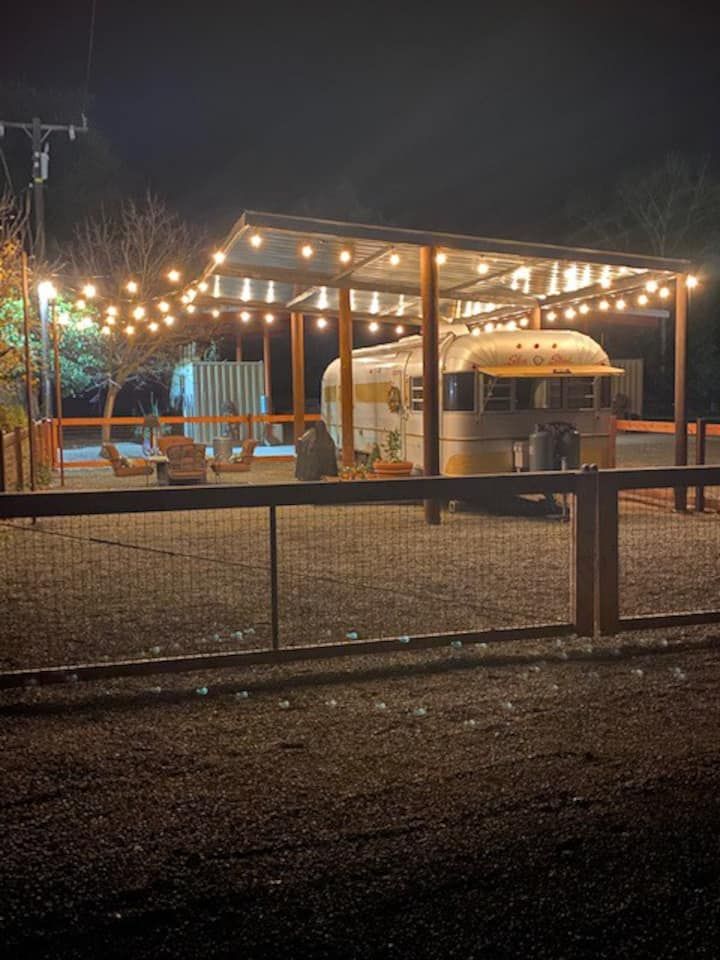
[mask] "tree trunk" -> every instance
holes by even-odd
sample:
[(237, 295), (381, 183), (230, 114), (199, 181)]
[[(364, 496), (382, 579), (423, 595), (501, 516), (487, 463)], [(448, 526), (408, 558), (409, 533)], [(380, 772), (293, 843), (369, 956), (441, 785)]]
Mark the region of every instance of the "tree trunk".
[[(116, 382), (110, 382), (108, 388), (104, 402), (103, 417), (107, 419), (112, 417), (116, 399), (121, 387)], [(102, 429), (102, 444), (107, 443), (111, 441), (111, 428), (110, 424), (103, 424)]]

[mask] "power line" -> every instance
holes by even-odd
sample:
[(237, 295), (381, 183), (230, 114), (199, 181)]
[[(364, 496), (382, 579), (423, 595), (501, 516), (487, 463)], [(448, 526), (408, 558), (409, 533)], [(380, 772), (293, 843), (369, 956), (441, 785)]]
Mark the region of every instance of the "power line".
[(96, 0), (92, 0), (91, 5), (91, 12), (89, 30), (88, 47), (86, 63), (85, 81), (82, 112), (85, 114), (87, 110), (87, 104), (89, 96), (89, 87), (94, 48), (96, 9)]

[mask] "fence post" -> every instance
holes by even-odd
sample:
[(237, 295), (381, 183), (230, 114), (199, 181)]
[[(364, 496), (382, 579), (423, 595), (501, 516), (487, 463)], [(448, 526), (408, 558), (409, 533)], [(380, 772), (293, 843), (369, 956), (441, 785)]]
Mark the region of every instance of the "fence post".
[(597, 509), (597, 602), (599, 631), (603, 635), (611, 635), (617, 632), (619, 624), (619, 537), (618, 488), (612, 473), (600, 472), (598, 476)]
[(269, 506), (270, 560), (271, 614), (271, 630), (272, 648), (275, 650), (279, 649), (279, 620), (277, 554), (277, 537), (276, 506)]
[[(704, 465), (706, 456), (706, 429), (707, 423), (705, 418), (697, 418), (696, 423), (695, 456), (695, 461), (696, 465)], [(695, 511), (699, 513), (704, 512), (705, 506), (705, 488), (702, 486), (697, 486), (695, 492)]]
[(585, 467), (581, 472), (575, 474), (575, 503), (573, 533), (573, 576), (571, 600), (573, 621), (577, 636), (592, 637), (595, 631), (596, 563), (597, 537), (597, 504), (598, 470)]
[(23, 428), (15, 427), (14, 430), (15, 450), (16, 470), (16, 488), (20, 490), (24, 489), (24, 474), (23, 451)]
[(0, 429), (0, 492), (5, 492), (7, 488), (6, 485), (7, 477), (6, 468), (5, 445), (5, 435)]

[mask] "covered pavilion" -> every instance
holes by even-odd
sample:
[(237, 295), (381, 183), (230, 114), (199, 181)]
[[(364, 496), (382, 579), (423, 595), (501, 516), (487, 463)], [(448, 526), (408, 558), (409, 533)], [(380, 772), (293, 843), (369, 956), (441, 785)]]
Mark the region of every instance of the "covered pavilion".
[(676, 465), (687, 464), (686, 368), (688, 291), (694, 284), (689, 261), (608, 251), (375, 226), (249, 211), (241, 216), (199, 279), (198, 309), (245, 314), (288, 314), (290, 319), (295, 438), (304, 428), (304, 317), (338, 316), (343, 462), (347, 466), (353, 463), (353, 399), (352, 366), (353, 322), (396, 325), (401, 322), (419, 326), (423, 344), (423, 449), (425, 474), (439, 474), (439, 323), (465, 325), (478, 333), (500, 329), (570, 326), (575, 318), (604, 317), (614, 324), (631, 314), (666, 317), (674, 307), (675, 346), (674, 403)]

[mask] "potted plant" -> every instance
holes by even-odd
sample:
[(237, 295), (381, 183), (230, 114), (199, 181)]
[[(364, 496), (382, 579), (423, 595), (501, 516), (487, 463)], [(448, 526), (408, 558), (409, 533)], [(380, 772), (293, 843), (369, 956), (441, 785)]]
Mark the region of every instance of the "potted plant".
[(388, 433), (384, 448), (385, 457), (374, 461), (373, 468), (375, 474), (382, 478), (386, 478), (410, 476), (413, 468), (413, 462), (400, 459), (401, 443), (401, 438), (399, 430), (392, 430)]

